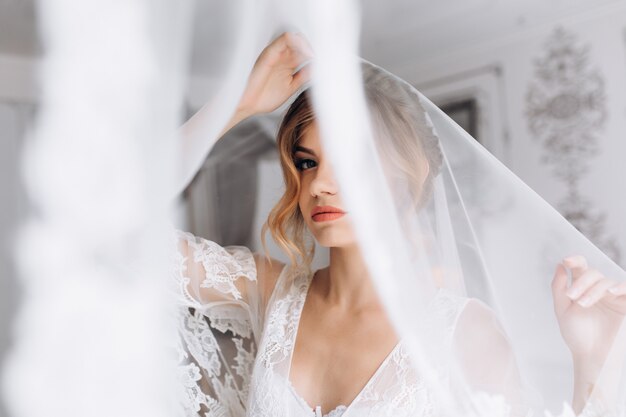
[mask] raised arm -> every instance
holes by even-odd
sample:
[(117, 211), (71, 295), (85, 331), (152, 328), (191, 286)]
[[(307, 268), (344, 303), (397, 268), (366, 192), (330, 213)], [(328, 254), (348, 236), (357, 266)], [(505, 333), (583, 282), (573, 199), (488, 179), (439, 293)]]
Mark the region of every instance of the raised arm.
[(174, 192), (177, 196), (189, 183), (203, 163), (213, 146), (226, 132), (245, 119), (251, 116), (274, 111), (285, 102), (310, 79), (310, 66), (305, 64), (312, 58), (312, 51), (305, 38), (297, 33), (286, 32), (269, 44), (261, 53), (257, 59), (250, 74), (245, 90), (228, 122), (217, 136), (208, 136), (212, 131), (209, 127), (211, 110), (211, 104), (207, 103), (185, 123), (180, 128), (179, 153), (180, 157), (178, 175)]
[[(230, 120), (217, 137), (206, 137), (206, 124), (209, 123), (211, 109), (208, 104), (204, 106), (180, 128), (181, 137), (181, 153), (182, 177), (187, 180), (192, 178), (215, 143), (229, 130), (243, 120), (254, 115), (273, 111), (282, 105), (309, 80), (310, 75), (307, 63), (312, 57), (311, 49), (302, 35), (287, 32), (281, 35), (268, 45), (259, 56), (250, 74), (246, 88)], [(199, 302), (203, 304), (226, 301), (247, 303), (253, 298), (247, 296), (250, 291), (260, 291), (262, 300), (266, 300), (282, 268), (283, 264), (275, 260), (267, 260), (262, 254), (252, 254), (247, 248), (238, 246), (222, 247), (212, 241), (181, 232), (178, 236), (178, 252), (181, 256), (180, 263), (181, 280), (185, 287), (190, 302)], [(180, 189), (184, 188), (187, 182), (181, 182)]]

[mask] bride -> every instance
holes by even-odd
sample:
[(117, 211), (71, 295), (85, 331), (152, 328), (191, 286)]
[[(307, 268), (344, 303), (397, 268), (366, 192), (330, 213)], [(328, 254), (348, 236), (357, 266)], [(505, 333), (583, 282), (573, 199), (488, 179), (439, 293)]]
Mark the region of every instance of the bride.
[[(183, 378), (188, 394), (187, 413), (211, 416), (435, 416), (450, 411), (440, 398), (453, 398), (460, 382), (449, 374), (461, 371), (465, 387), (505, 398), (510, 416), (527, 414), (522, 379), (508, 338), (491, 308), (478, 299), (458, 294), (441, 283), (425, 311), (429, 322), (438, 324), (436, 349), (441, 358), (455, 358), (459, 365), (433, 360), (437, 387), (413, 366), (405, 340), (394, 326), (374, 284), (359, 245), (332, 166), (322, 146), (310, 90), (303, 87), (311, 80), (310, 63), (312, 53), (305, 39), (299, 34), (285, 33), (268, 45), (257, 59), (234, 115), (219, 136), (250, 116), (274, 111), (299, 91), (280, 124), (277, 141), (285, 185), (284, 194), (273, 209), (264, 228), (291, 258), (289, 265), (239, 246), (220, 247), (215, 242), (177, 231), (177, 260), (175, 273), (184, 297), (181, 332)], [(619, 284), (588, 266), (585, 257), (572, 255), (557, 265), (552, 282), (553, 304), (561, 334), (571, 353), (574, 369), (573, 408), (578, 414), (584, 409), (626, 313), (626, 283)], [(446, 163), (436, 137), (428, 133), (418, 104), (409, 101), (403, 87), (374, 65), (362, 63), (364, 88), (387, 178), (402, 176), (409, 181), (390, 181), (390, 188), (399, 187), (409, 194), (403, 210), (422, 209), (433, 199), (433, 188)], [(306, 236), (311, 235), (319, 245), (329, 248), (330, 265), (312, 272), (311, 265), (313, 245), (307, 245)], [(206, 106), (182, 126), (183, 141), (191, 141), (211, 109)], [(216, 141), (204, 139), (209, 149)]]

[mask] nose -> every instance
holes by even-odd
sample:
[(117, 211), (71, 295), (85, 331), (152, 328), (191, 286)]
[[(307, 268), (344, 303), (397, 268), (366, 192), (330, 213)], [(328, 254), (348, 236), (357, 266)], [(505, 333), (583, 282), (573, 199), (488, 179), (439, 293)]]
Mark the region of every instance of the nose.
[(315, 171), (315, 175), (310, 184), (310, 192), (313, 197), (317, 197), (325, 194), (330, 195), (336, 194), (338, 190), (334, 177), (332, 169), (329, 163), (320, 163)]

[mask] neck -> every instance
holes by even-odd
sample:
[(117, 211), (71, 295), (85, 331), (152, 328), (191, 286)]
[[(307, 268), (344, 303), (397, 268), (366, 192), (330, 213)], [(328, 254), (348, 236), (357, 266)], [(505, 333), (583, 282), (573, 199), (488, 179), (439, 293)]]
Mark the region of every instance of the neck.
[(318, 282), (321, 293), (328, 303), (347, 309), (360, 309), (379, 304), (379, 300), (368, 270), (356, 244), (348, 247), (330, 247), (330, 265), (321, 271)]

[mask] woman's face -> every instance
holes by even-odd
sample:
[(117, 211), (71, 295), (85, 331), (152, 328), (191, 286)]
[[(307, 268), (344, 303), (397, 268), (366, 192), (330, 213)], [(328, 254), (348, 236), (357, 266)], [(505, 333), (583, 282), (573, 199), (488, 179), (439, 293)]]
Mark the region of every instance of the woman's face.
[(356, 243), (352, 227), (349, 218), (349, 214), (344, 210), (337, 184), (329, 161), (322, 151), (317, 123), (313, 122), (305, 131), (294, 151), (294, 160), (296, 167), (299, 171), (301, 182), (301, 188), (299, 198), (299, 207), (309, 230), (320, 245), (326, 247), (343, 247), (352, 245)]

